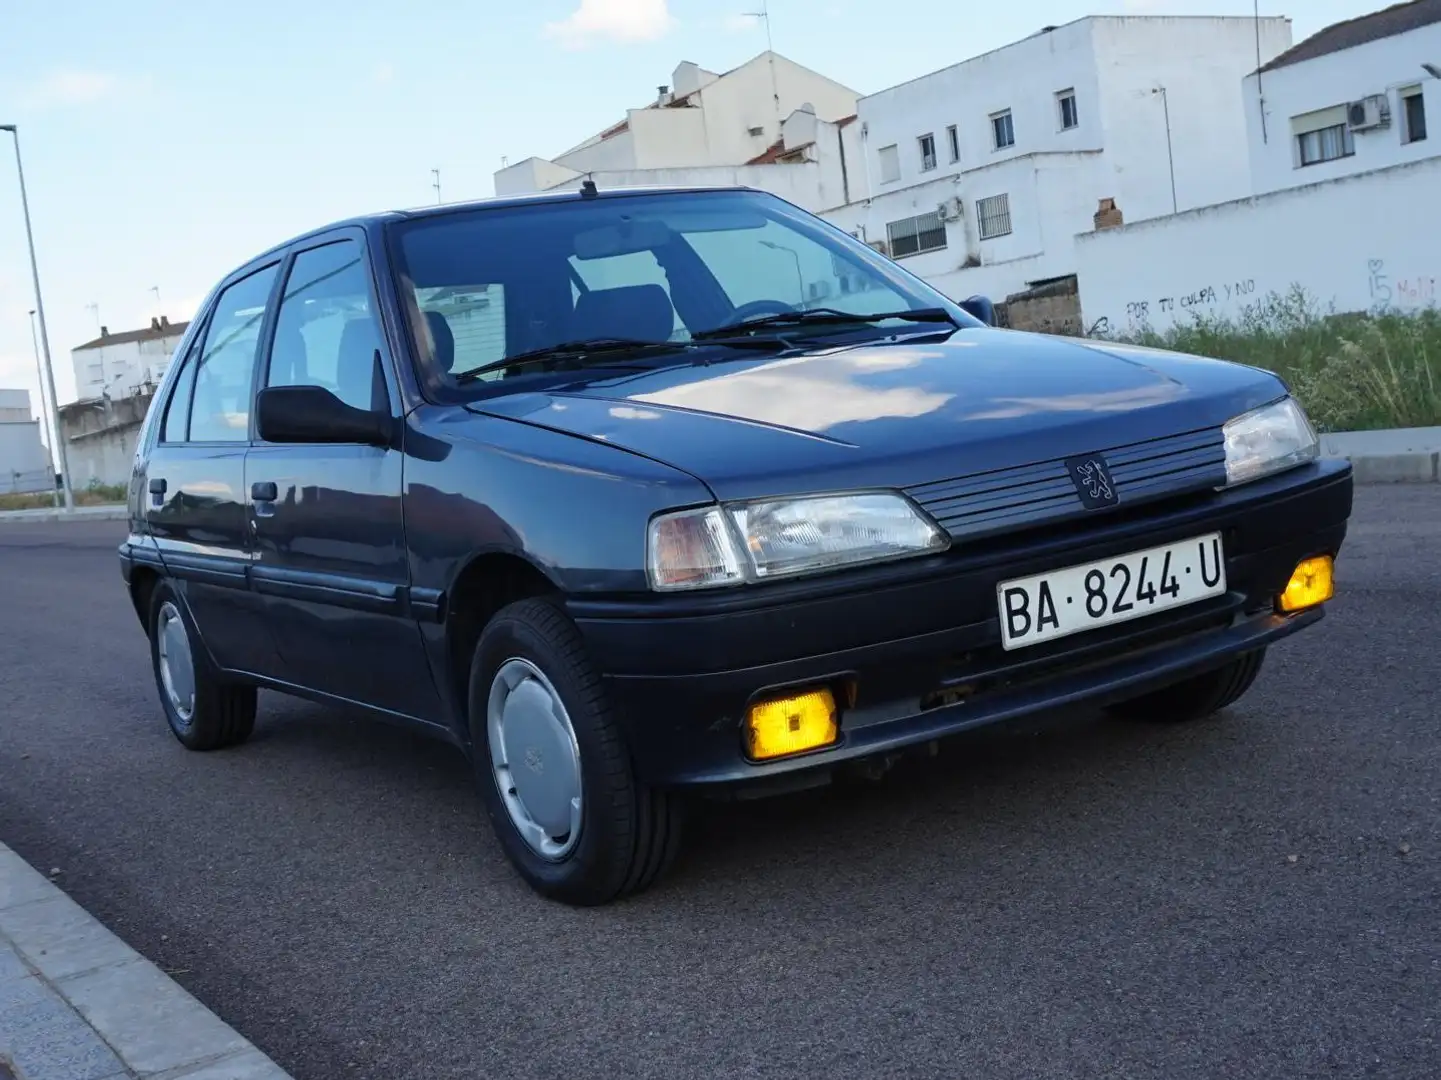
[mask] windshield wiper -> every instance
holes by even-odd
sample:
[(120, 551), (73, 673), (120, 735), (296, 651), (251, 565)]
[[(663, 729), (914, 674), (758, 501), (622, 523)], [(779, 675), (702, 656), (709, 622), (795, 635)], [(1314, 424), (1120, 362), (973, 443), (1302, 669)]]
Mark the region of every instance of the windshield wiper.
[[(641, 355), (682, 352), (701, 347), (694, 341), (663, 341), (604, 337), (569, 341), (525, 351), (454, 374), (457, 383), (472, 381), (488, 373), (547, 361), (573, 361), (583, 366), (591, 361), (602, 362), (618, 354)], [(773, 349), (776, 344), (759, 339), (746, 337), (732, 339), (718, 338), (705, 340), (705, 347), (725, 346), (754, 349)]]
[(947, 323), (959, 330), (960, 325), (950, 313), (941, 308), (911, 309), (866, 315), (829, 308), (815, 308), (760, 316), (692, 334), (693, 340), (708, 340), (714, 337), (728, 336), (753, 329), (835, 325), (871, 325), (892, 319), (912, 322)]

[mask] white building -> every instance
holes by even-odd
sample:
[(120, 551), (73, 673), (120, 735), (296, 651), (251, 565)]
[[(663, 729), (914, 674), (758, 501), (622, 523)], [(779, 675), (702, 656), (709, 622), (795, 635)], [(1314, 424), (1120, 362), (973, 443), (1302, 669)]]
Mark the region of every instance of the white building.
[(0, 389), (0, 493), (23, 493), (53, 490), (54, 485), (49, 453), (42, 441), (40, 422), (32, 416), (29, 391), (24, 389)]
[(1441, 137), (1428, 139), (1427, 118), (1441, 113), (1441, 0), (1415, 0), (1330, 26), (1276, 57), (1245, 80), (1253, 192), (1263, 194), (1421, 160), (1441, 154)]
[[(1251, 189), (1243, 79), (1258, 66), (1291, 46), (1291, 21), (1281, 18), (1159, 17), (1085, 17), (869, 96), (857, 104), (863, 160), (849, 169), (864, 174), (873, 196), (824, 215), (955, 298), (984, 293), (997, 299), (1077, 272), (1075, 236), (1097, 227), (1097, 214), (1113, 203), (1127, 223), (1244, 196)], [(1114, 223), (1114, 211), (1102, 215), (1099, 223)]]
[(102, 325), (100, 337), (74, 348), (71, 353), (78, 400), (84, 400), (103, 397), (124, 398), (158, 384), (189, 323), (170, 323), (166, 316), (153, 319), (149, 328), (112, 334)]
[(551, 160), (532, 157), (496, 172), (493, 182), (497, 196), (578, 187), (587, 176), (601, 186), (690, 185), (731, 185), (763, 187), (813, 211), (840, 205), (864, 193), (844, 171), (841, 147), (845, 122), (855, 114), (858, 93), (769, 50), (721, 75), (686, 62), (679, 65), (651, 103), (628, 111), (624, 119)]

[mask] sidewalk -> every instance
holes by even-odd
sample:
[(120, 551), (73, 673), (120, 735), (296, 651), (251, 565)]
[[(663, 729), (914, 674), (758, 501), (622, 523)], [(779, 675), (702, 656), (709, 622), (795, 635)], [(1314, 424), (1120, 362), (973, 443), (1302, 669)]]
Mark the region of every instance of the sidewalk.
[(0, 843), (0, 1080), (175, 1080), (291, 1080), (285, 1072), (158, 969), (118, 939), (6, 846)]

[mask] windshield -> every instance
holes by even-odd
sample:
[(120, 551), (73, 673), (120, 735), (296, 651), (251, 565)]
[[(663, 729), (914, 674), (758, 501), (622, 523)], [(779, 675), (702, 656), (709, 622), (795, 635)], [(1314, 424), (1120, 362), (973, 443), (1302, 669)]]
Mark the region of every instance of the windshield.
[[(982, 325), (950, 301), (849, 236), (772, 196), (744, 190), (597, 198), (473, 210), (423, 217), (396, 225), (394, 248), (403, 292), (408, 293), (426, 382), (437, 388), (456, 385), (455, 375), (564, 343), (600, 339), (685, 342), (752, 319), (818, 309), (863, 317), (943, 307), (961, 327)], [(819, 321), (754, 332), (836, 335), (836, 321)], [(914, 323), (888, 319), (873, 324), (883, 333), (927, 331)], [(521, 370), (501, 367), (482, 377), (496, 380)]]

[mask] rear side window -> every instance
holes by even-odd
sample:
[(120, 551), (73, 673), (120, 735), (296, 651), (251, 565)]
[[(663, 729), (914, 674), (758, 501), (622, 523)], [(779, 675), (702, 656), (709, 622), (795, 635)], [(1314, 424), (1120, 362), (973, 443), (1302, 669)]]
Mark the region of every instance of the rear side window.
[(195, 369), (188, 435), (189, 442), (239, 442), (248, 440), (251, 395), (260, 331), (279, 264), (273, 264), (230, 285), (218, 296)]
[(196, 370), (196, 359), (199, 349), (198, 340), (184, 356), (166, 412), (160, 441), (167, 443), (184, 443), (188, 438), (188, 424)]

